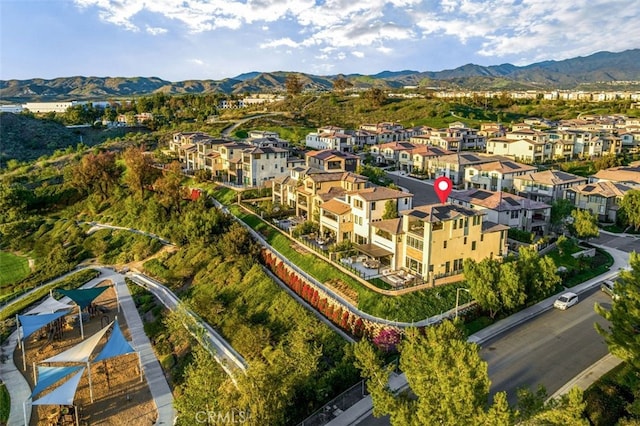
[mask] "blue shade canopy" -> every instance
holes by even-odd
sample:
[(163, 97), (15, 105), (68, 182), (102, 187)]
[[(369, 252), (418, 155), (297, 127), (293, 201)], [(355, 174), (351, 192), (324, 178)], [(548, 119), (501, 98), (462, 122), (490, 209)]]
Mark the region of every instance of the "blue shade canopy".
[(23, 331), (22, 339), (24, 340), (33, 333), (43, 327), (57, 319), (62, 316), (67, 314), (70, 311), (62, 311), (58, 312), (45, 314), (31, 315), (18, 315), (18, 319), (22, 327), (22, 333)]
[(109, 286), (103, 286), (101, 287), (97, 287), (85, 289), (78, 289), (70, 290), (58, 289), (57, 291), (62, 294), (68, 297), (76, 303), (82, 310), (87, 306), (103, 292), (109, 288)]
[(125, 338), (120, 329), (117, 319), (114, 324), (112, 332), (109, 339), (101, 351), (95, 359), (91, 362), (95, 362), (122, 355), (135, 352), (130, 343)]
[(75, 372), (84, 367), (80, 366), (54, 367), (38, 366), (38, 381), (31, 394), (32, 399), (35, 397), (41, 392), (50, 386), (56, 383), (63, 378), (74, 372)]
[(59, 386), (54, 390), (37, 400), (32, 402), (32, 405), (73, 405), (76, 390), (85, 368), (81, 366), (81, 370), (64, 383)]

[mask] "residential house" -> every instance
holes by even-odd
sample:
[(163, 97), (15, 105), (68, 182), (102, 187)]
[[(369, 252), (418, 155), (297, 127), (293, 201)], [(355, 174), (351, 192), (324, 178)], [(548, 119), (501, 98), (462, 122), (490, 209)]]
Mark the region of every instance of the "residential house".
[(404, 268), (430, 282), (443, 276), (462, 274), (464, 259), (480, 261), (488, 257), (501, 257), (507, 253), (507, 226), (496, 224), (485, 219), (485, 213), (455, 204), (435, 204), (421, 206), (402, 212), (404, 240), (401, 246), (400, 262)]
[(289, 173), (286, 168), (287, 162), (288, 150), (280, 148), (268, 147), (253, 147), (242, 150), (242, 173), (241, 180), (245, 186), (253, 187), (265, 185), (269, 181), (279, 176), (283, 176)]
[(590, 177), (590, 182), (606, 182), (604, 181), (613, 182), (626, 183), (632, 185), (640, 185), (640, 161), (636, 161), (627, 166), (619, 166), (601, 170)]
[(453, 152), (442, 149), (438, 147), (426, 145), (421, 145), (405, 150), (399, 152), (399, 165), (400, 169), (408, 172), (409, 173), (426, 173), (429, 159), (445, 155), (453, 154)]
[(634, 187), (624, 183), (605, 181), (574, 186), (565, 190), (564, 198), (570, 201), (577, 207), (581, 209), (588, 210), (597, 216), (599, 221), (615, 221), (620, 202), (626, 192)]
[(468, 165), (465, 169), (465, 186), (467, 189), (472, 188), (479, 188), (492, 191), (507, 190), (511, 190), (514, 186), (513, 181), (515, 177), (528, 173), (537, 171), (537, 167), (510, 161), (500, 160), (486, 163)]
[(503, 160), (508, 160), (508, 158), (499, 156), (495, 156), (466, 152), (450, 154), (429, 158), (426, 171), (429, 178), (436, 178), (442, 176), (448, 177), (452, 182), (455, 187), (463, 187), (465, 180), (465, 170), (468, 166)]
[(344, 128), (332, 126), (317, 128), (317, 132), (310, 133), (306, 136), (305, 143), (307, 147), (317, 150), (336, 150), (346, 152), (352, 152), (355, 144), (355, 140), (353, 136), (346, 133)]
[(370, 152), (374, 157), (376, 164), (398, 165), (400, 160), (400, 152), (415, 148), (416, 146), (408, 142), (391, 142), (372, 146)]
[(498, 138), (493, 138), (487, 141), (486, 148), (487, 153), (507, 156), (511, 157), (517, 161), (521, 161), (529, 163), (541, 163), (552, 159), (553, 154), (552, 145), (549, 141), (545, 133), (529, 129), (520, 129), (507, 133), (506, 137)]
[(545, 203), (536, 201), (513, 194), (500, 191), (489, 191), (481, 189), (469, 189), (465, 191), (457, 191), (450, 194), (449, 201), (471, 209), (484, 212), (488, 221), (504, 225), (516, 229), (541, 235), (545, 235), (549, 230), (551, 211), (551, 206)]
[(484, 137), (487, 139), (503, 137), (507, 134), (506, 133), (507, 129), (500, 123), (480, 123), (480, 129), (477, 134)]
[(321, 170), (330, 171), (336, 171), (336, 170), (352, 172), (356, 172), (360, 164), (360, 157), (350, 153), (333, 150), (324, 150), (320, 151), (312, 151), (306, 153), (306, 165), (309, 167), (313, 167)]
[(513, 185), (518, 194), (532, 200), (550, 203), (563, 198), (564, 191), (573, 186), (586, 184), (588, 180), (587, 178), (561, 171), (555, 170), (547, 170), (539, 172), (529, 173), (515, 177), (513, 180)]

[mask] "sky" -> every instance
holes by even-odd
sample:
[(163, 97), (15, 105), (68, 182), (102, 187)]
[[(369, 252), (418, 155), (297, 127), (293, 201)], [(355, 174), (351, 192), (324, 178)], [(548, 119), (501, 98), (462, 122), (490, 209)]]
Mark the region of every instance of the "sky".
[(349, 74), (374, 74), (387, 70), (442, 71), (466, 64), (497, 65), (504, 63), (523, 65), (546, 60), (560, 60), (602, 51), (618, 52), (640, 47), (640, 9), (634, 0), (0, 0), (0, 80), (84, 76), (113, 77), (158, 77), (170, 81), (222, 79), (248, 72), (288, 71), (324, 75)]

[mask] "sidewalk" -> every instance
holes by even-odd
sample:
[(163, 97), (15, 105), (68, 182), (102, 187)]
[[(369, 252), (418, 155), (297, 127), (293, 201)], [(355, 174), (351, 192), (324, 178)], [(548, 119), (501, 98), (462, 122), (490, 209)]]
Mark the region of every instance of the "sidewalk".
[[(557, 295), (554, 295), (536, 304), (477, 332), (469, 337), (468, 341), (480, 345), (518, 325), (552, 308)], [(562, 395), (575, 385), (585, 389), (605, 373), (617, 365), (620, 361), (611, 355), (607, 355), (574, 378), (554, 394), (554, 396)], [(613, 278), (624, 268), (628, 265), (629, 254), (616, 249), (606, 248), (614, 259), (614, 263), (611, 267), (610, 271), (571, 288), (573, 292), (580, 294), (597, 286), (604, 280)], [(346, 426), (358, 424), (372, 413), (373, 408), (371, 397), (367, 396), (327, 424), (327, 426)], [(401, 374), (390, 381), (389, 385), (392, 390), (399, 390), (408, 386), (405, 374)]]
[[(156, 425), (162, 424), (167, 425), (173, 424), (175, 416), (172, 395), (159, 363), (144, 331), (141, 319), (122, 276), (107, 268), (95, 267), (102, 274), (81, 287), (84, 288), (92, 288), (104, 280), (110, 280), (114, 283), (133, 343), (134, 348), (139, 351), (146, 380), (157, 408), (158, 414)], [(31, 389), (21, 373), (14, 364), (13, 355), (17, 345), (17, 331), (15, 331), (5, 343), (3, 347), (3, 353), (9, 358), (0, 367), (0, 378), (5, 384), (10, 394), (11, 404), (8, 426), (24, 425), (23, 402), (27, 400), (31, 394)], [(31, 404), (27, 403), (27, 423), (31, 420)]]

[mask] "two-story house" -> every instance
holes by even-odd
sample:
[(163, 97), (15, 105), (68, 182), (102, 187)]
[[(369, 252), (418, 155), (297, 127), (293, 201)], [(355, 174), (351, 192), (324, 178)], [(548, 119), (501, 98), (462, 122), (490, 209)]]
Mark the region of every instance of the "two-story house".
[(284, 176), (289, 173), (286, 167), (287, 163), (288, 150), (280, 148), (276, 148), (268, 147), (254, 147), (242, 150), (242, 179), (244, 186), (263, 186), (273, 179), (279, 176)]
[(307, 135), (305, 139), (305, 143), (307, 147), (317, 150), (336, 150), (345, 152), (349, 152), (353, 151), (355, 141), (353, 136), (346, 133), (344, 128), (333, 126), (325, 126), (317, 129), (317, 132), (314, 132)]
[(467, 189), (472, 188), (480, 188), (492, 191), (507, 190), (511, 190), (514, 185), (514, 178), (528, 173), (537, 171), (536, 167), (519, 163), (512, 161), (494, 161), (486, 163), (470, 165), (465, 168), (465, 186)]
[(416, 146), (408, 142), (391, 142), (372, 146), (370, 151), (373, 156), (377, 164), (382, 164), (395, 165), (399, 164), (401, 152), (415, 148)]
[(469, 190), (450, 193), (449, 201), (471, 209), (484, 212), (488, 221), (504, 225), (516, 229), (541, 235), (545, 235), (549, 230), (551, 211), (551, 205), (501, 191), (496, 192), (479, 189), (467, 189)]
[(563, 198), (564, 191), (573, 186), (586, 184), (588, 179), (584, 177), (561, 171), (555, 170), (547, 170), (538, 172), (525, 174), (513, 178), (513, 185), (518, 194), (532, 200), (550, 203)]
[(414, 148), (399, 151), (399, 168), (410, 173), (426, 173), (429, 159), (445, 155), (453, 154), (453, 152), (442, 149), (438, 147), (426, 145), (419, 145)]
[(619, 203), (626, 192), (634, 188), (627, 184), (606, 181), (574, 186), (565, 190), (564, 198), (572, 202), (578, 208), (589, 211), (598, 216), (598, 220), (604, 221), (606, 220), (615, 221), (619, 207)]

